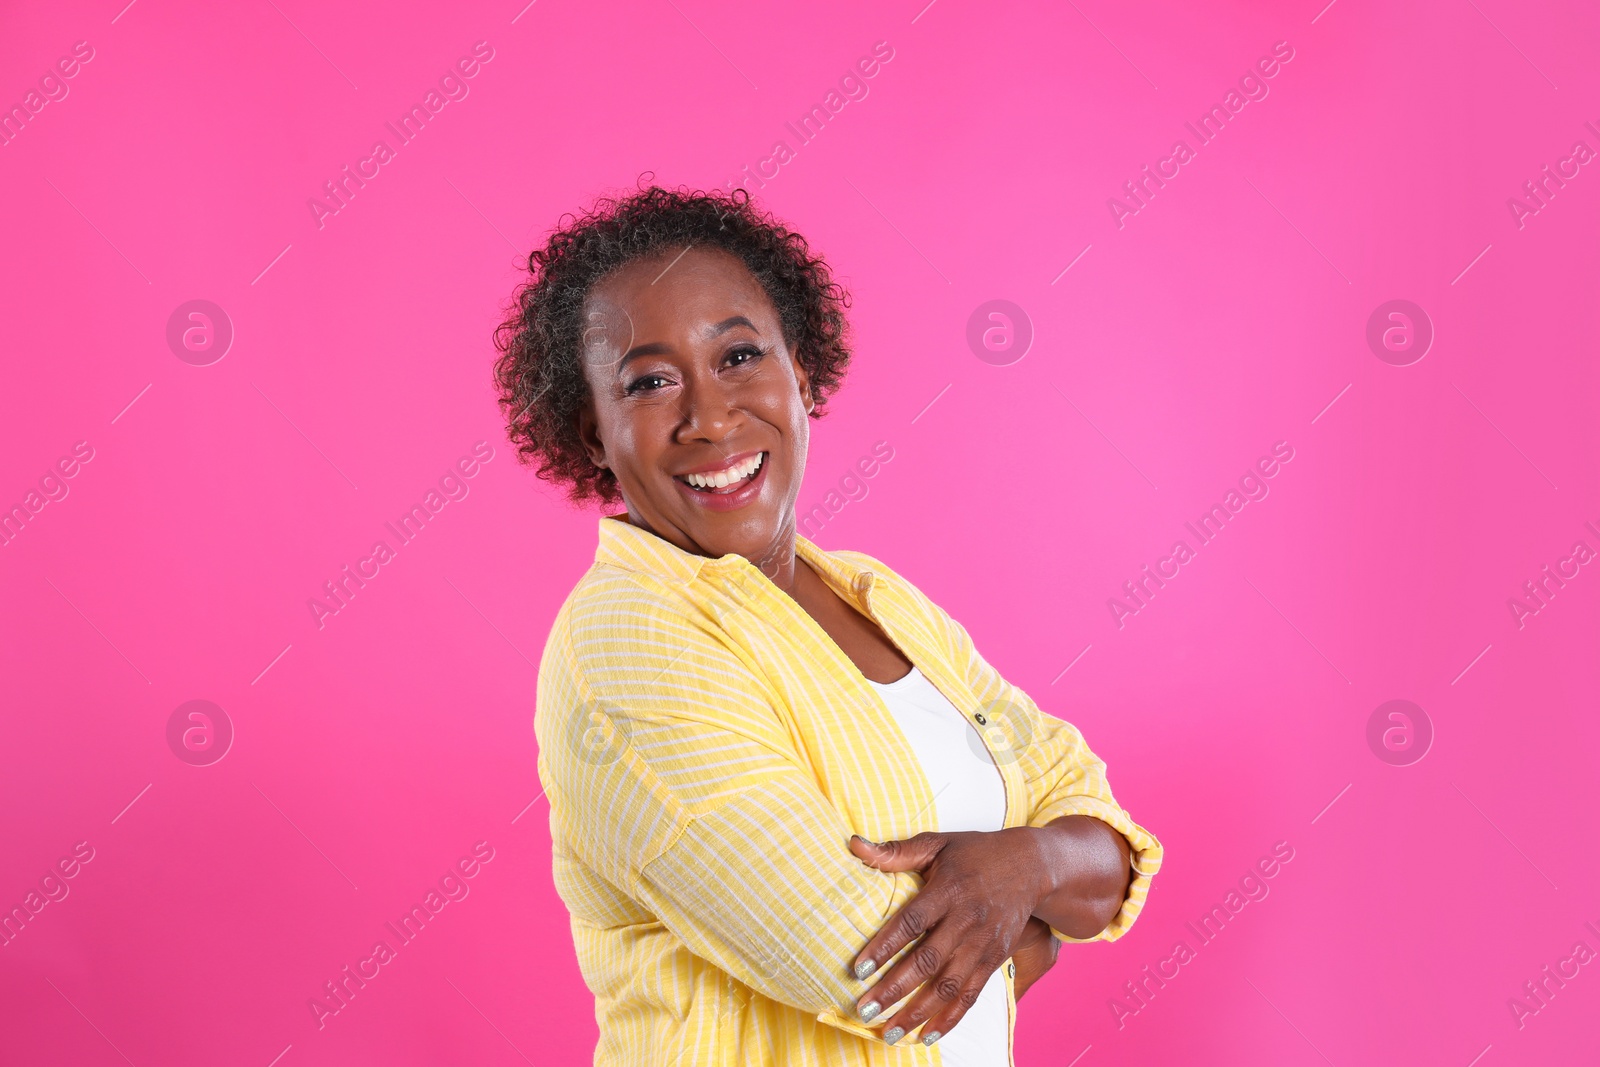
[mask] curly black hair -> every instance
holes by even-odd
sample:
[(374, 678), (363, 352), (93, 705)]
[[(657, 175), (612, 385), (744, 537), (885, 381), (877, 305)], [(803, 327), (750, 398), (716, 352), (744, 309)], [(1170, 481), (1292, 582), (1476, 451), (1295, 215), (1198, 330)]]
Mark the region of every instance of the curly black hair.
[(564, 215), (544, 246), (528, 255), (528, 279), (517, 288), (504, 320), (495, 330), (494, 380), (511, 441), (522, 465), (538, 464), (538, 477), (565, 487), (571, 502), (615, 503), (621, 495), (613, 472), (593, 465), (579, 438), (577, 416), (589, 393), (582, 362), (583, 304), (595, 283), (630, 262), (682, 246), (715, 247), (737, 256), (760, 284), (777, 311), (786, 343), (808, 374), (815, 405), (812, 418), (821, 417), (827, 398), (842, 381), (851, 356), (845, 311), (851, 299), (821, 256), (812, 253), (806, 239), (752, 205), (748, 191), (740, 187), (729, 192), (663, 188), (646, 184), (647, 174), (627, 197), (601, 197), (583, 215)]

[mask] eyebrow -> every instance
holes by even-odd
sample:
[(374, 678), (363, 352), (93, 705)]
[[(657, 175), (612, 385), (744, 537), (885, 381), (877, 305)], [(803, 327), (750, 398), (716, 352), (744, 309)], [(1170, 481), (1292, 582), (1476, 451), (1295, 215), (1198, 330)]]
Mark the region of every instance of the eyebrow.
[[(671, 346), (664, 342), (651, 342), (635, 346), (628, 351), (618, 363), (617, 367), (619, 375), (632, 359), (644, 356), (666, 354), (672, 350)], [(715, 338), (738, 326), (743, 326), (758, 334), (760, 332), (753, 322), (743, 315), (734, 315), (715, 324), (710, 328), (708, 338)]]

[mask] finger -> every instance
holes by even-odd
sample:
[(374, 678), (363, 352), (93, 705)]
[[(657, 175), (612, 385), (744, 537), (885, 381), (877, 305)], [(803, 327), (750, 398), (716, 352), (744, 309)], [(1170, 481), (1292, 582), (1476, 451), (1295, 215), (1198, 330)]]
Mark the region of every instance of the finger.
[[(961, 968), (955, 960), (946, 973), (921, 991), (889, 1021), (884, 1033), (886, 1042), (893, 1036), (897, 1039), (921, 1025), (920, 1041), (925, 1045), (932, 1045), (955, 1028), (977, 1001), (991, 977), (1003, 959), (992, 948), (981, 955), (976, 963), (960, 978), (954, 977)], [(892, 1034), (897, 1027), (903, 1031), (901, 1035)]]
[[(864, 979), (874, 974), (884, 962), (892, 958), (905, 946), (929, 930), (945, 916), (950, 894), (935, 887), (925, 888), (910, 900), (871, 938), (852, 964), (852, 969), (856, 978)], [(890, 1001), (883, 1001), (880, 1006), (887, 1007)]]
[[(968, 924), (959, 921), (952, 917), (940, 917), (920, 942), (912, 946), (900, 960), (887, 970), (879, 981), (857, 1000), (858, 1016), (869, 1022), (891, 1009), (922, 985), (936, 979), (959, 949)], [(892, 958), (891, 952), (881, 958)]]
[(879, 870), (891, 872), (922, 870), (932, 863), (946, 842), (946, 835), (925, 832), (906, 839), (883, 842), (873, 842), (854, 834), (848, 844), (853, 853), (869, 865)]

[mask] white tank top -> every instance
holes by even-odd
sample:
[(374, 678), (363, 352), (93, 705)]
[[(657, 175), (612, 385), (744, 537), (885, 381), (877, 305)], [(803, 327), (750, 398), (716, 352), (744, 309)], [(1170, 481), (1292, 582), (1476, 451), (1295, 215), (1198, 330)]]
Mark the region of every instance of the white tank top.
[[(953, 705), (914, 665), (909, 675), (890, 683), (871, 682), (906, 736), (933, 795), (939, 832), (992, 831), (1004, 828), (1005, 794), (1000, 775), (976, 731)], [(979, 997), (954, 1029), (937, 1041), (945, 1067), (1011, 1067), (1006, 980), (1001, 967), (990, 976)]]

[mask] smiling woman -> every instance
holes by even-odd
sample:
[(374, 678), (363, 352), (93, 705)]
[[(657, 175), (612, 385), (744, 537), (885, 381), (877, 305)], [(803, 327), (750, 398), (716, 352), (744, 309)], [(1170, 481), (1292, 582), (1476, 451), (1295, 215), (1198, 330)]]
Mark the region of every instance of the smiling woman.
[(1142, 908), (1162, 847), (1113, 800), (1101, 763), (1072, 726), (1045, 713), (980, 657), (965, 629), (904, 578), (862, 552), (824, 551), (795, 530), (811, 426), (847, 369), (846, 294), (802, 237), (754, 209), (744, 191), (708, 194), (648, 187), (575, 218), (529, 257), (529, 277), (497, 335), (496, 381), (518, 456), (579, 501), (621, 502), (623, 513), (600, 518), (597, 557), (558, 613), (540, 664), (535, 722), (540, 777), (550, 802), (554, 879), (568, 910), (580, 968), (597, 1001), (597, 1064), (887, 1064), (887, 1047), (914, 1033), (917, 1043), (892, 1055), (901, 1065), (1009, 1065), (1016, 999), (1055, 962), (1059, 942), (1119, 938)]

